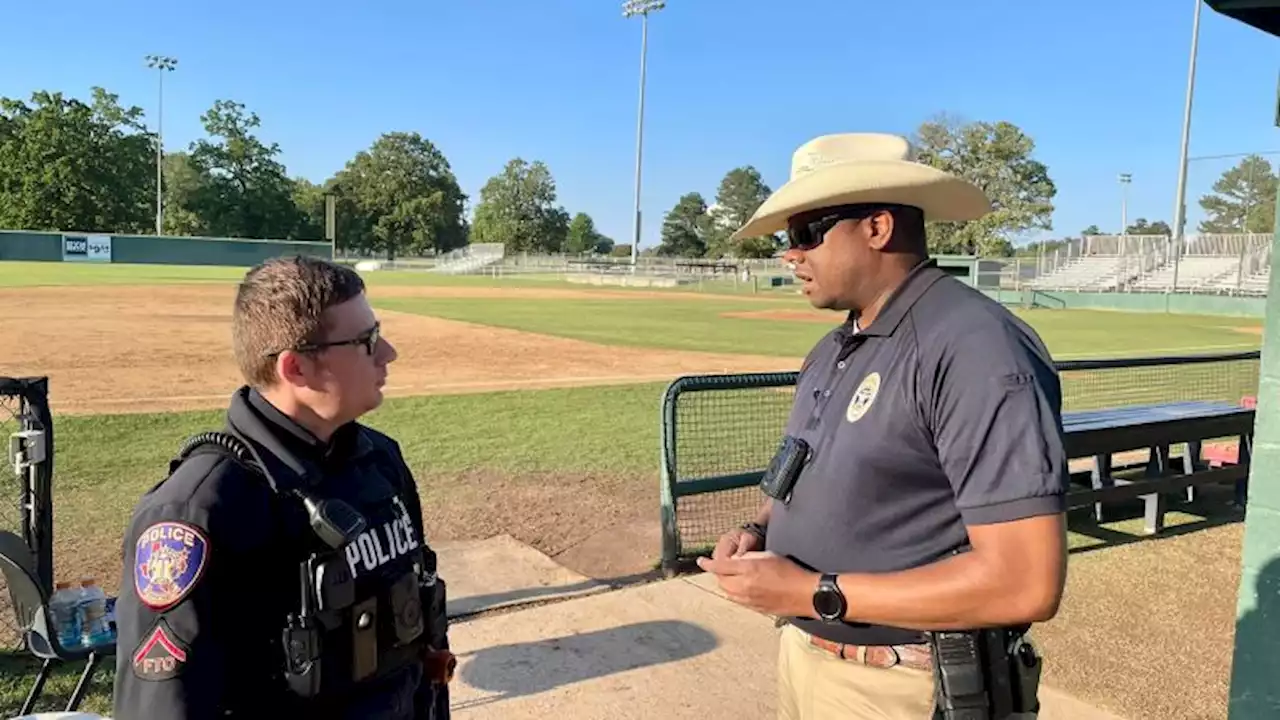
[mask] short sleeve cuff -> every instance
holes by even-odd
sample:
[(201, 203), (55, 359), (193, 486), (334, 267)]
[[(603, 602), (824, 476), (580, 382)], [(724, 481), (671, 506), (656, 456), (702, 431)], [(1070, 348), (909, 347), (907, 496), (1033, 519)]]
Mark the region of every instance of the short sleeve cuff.
[(962, 518), (967, 525), (982, 525), (1014, 521), (1038, 516), (1063, 513), (1067, 508), (1066, 497), (1062, 494), (1050, 495), (1020, 499), (994, 504), (961, 509)]

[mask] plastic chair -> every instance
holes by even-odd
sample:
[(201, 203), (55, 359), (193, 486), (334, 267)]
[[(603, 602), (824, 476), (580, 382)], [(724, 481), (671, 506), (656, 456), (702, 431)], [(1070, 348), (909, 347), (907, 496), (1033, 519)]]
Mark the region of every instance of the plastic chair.
[(9, 531), (0, 531), (0, 569), (8, 585), (14, 611), (27, 649), (35, 656), (43, 660), (43, 665), (18, 715), (28, 715), (38, 699), (55, 664), (85, 660), (85, 667), (65, 709), (66, 713), (77, 710), (102, 657), (115, 655), (116, 649), (114, 641), (87, 648), (65, 648), (59, 642), (48, 607), (49, 597), (36, 580), (34, 559), (30, 550), (20, 537)]

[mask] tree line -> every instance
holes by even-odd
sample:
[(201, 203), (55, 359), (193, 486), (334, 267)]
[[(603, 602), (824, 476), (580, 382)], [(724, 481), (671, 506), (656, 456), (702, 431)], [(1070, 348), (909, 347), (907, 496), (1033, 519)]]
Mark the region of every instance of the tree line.
[[(417, 132), (386, 132), (321, 184), (287, 174), (279, 145), (259, 139), (260, 118), (241, 103), (220, 98), (200, 117), (205, 135), (183, 150), (162, 154), (163, 233), (167, 235), (324, 240), (326, 195), (334, 197), (337, 246), (346, 252), (394, 257), (445, 252), (473, 243), (504, 243), (510, 252), (630, 254), (630, 248), (600, 234), (588, 212), (569, 213), (558, 201), (555, 179), (543, 161), (514, 157), (480, 189), (473, 211), (442, 151)], [(36, 91), (26, 101), (0, 97), (0, 228), (145, 234), (154, 233), (157, 137), (146, 125), (142, 108), (122, 106), (116, 94), (94, 87), (87, 102), (57, 92)], [(989, 194), (995, 210), (984, 218), (969, 223), (929, 223), (930, 249), (937, 254), (1013, 255), (1019, 236), (1050, 229), (1056, 189), (1045, 164), (1034, 158), (1035, 142), (1013, 122), (959, 121), (943, 115), (920, 124), (913, 136), (921, 162), (967, 177)], [(663, 218), (656, 255), (717, 259), (771, 257), (784, 246), (785, 238), (774, 236), (728, 240), (772, 192), (755, 166), (746, 165), (728, 170), (716, 189), (713, 204), (697, 189), (683, 194)], [(1224, 174), (1200, 203), (1207, 215), (1200, 232), (1273, 232), (1277, 174), (1263, 157), (1250, 155)], [(1132, 234), (1168, 234), (1167, 223), (1140, 219), (1127, 230)]]

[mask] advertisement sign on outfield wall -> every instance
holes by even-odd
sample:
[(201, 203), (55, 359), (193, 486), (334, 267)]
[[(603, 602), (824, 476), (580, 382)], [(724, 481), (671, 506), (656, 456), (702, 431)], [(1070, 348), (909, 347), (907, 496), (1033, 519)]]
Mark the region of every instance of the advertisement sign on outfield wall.
[(63, 234), (62, 239), (62, 253), (64, 261), (89, 262), (112, 262), (112, 237), (108, 235), (95, 235), (85, 234), (77, 235)]

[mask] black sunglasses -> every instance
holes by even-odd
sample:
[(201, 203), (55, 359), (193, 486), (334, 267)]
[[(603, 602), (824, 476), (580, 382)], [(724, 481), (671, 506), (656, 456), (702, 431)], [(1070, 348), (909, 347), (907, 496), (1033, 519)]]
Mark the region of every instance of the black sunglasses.
[(839, 223), (845, 220), (863, 220), (879, 212), (894, 209), (894, 205), (873, 205), (859, 204), (829, 207), (798, 214), (788, 220), (787, 235), (790, 248), (803, 251), (809, 251), (821, 245), (825, 239), (825, 235)]
[[(352, 345), (363, 345), (368, 355), (373, 356), (380, 338), (380, 322), (375, 322), (372, 328), (354, 338), (343, 340), (304, 344), (291, 348), (297, 352), (317, 352), (332, 347)], [(279, 355), (281, 351), (269, 352), (269, 356)]]

